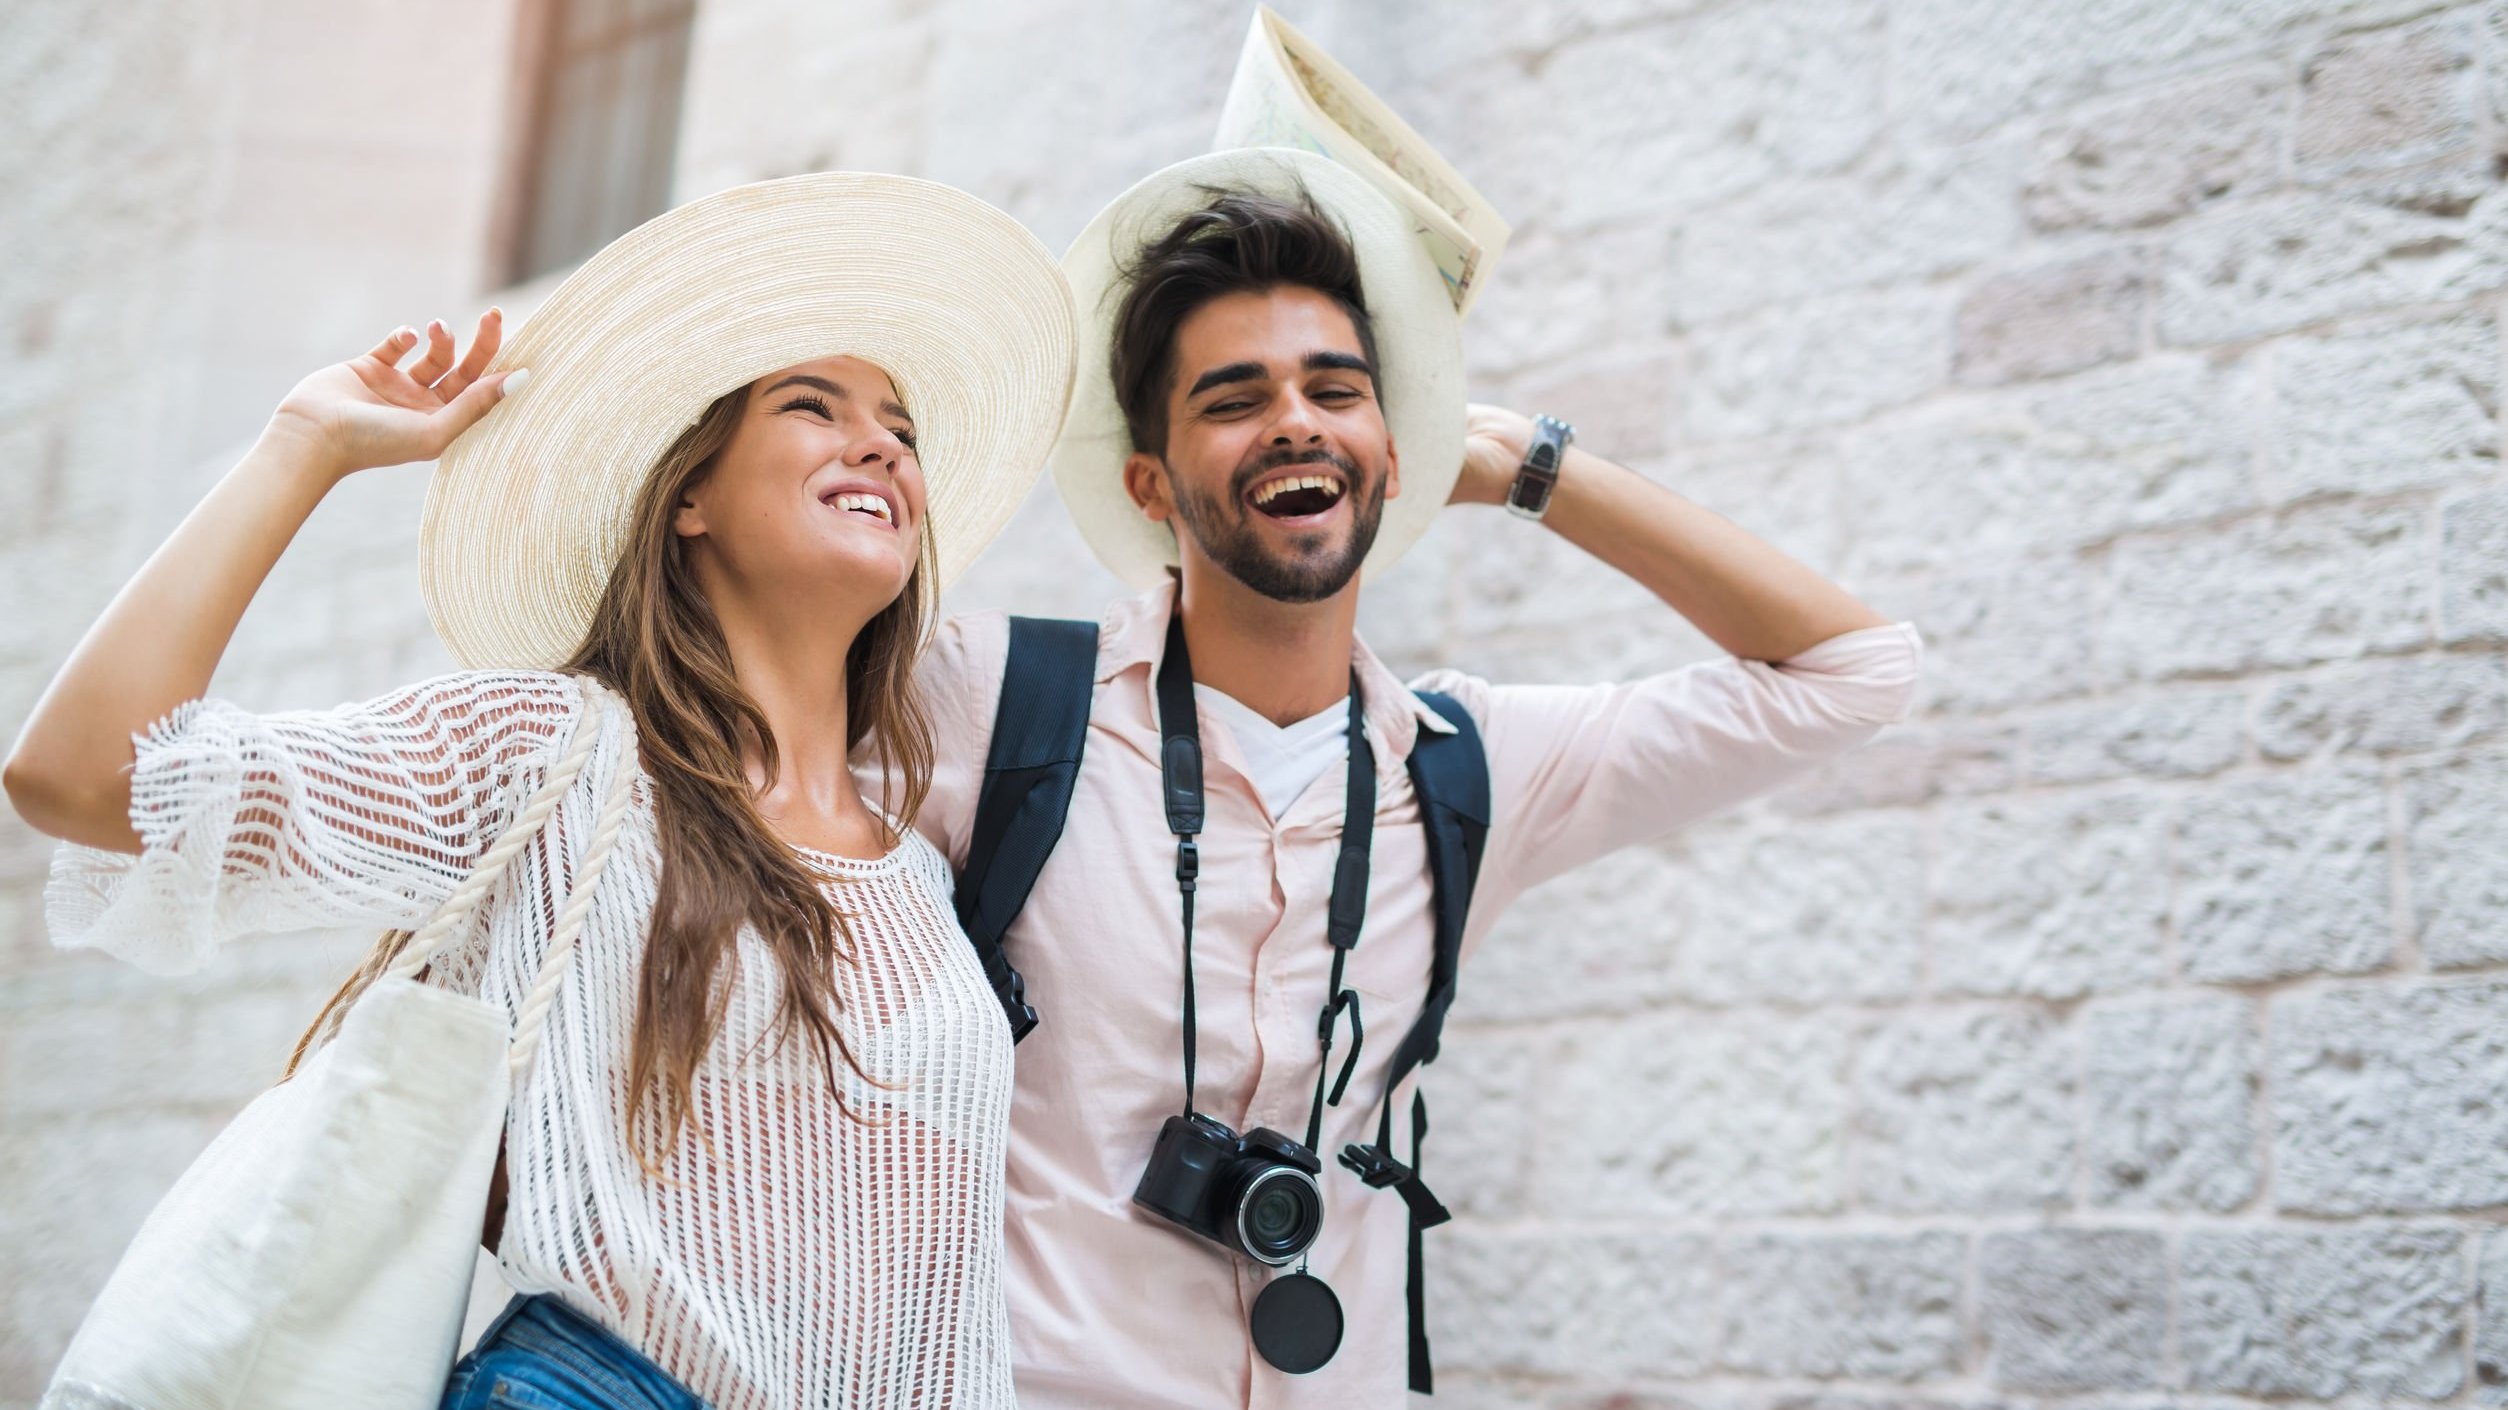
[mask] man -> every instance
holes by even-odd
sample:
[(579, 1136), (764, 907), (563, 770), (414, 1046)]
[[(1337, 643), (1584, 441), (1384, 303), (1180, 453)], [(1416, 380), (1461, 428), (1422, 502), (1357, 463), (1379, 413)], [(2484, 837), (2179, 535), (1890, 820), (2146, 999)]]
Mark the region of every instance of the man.
[[(1486, 763), (1492, 814), (1462, 937), (1464, 955), (1523, 889), (1762, 790), (1865, 738), (1904, 712), (1917, 671), (1917, 638), (1736, 526), (1581, 448), (1526, 469), (1536, 423), (1491, 407), (1464, 408), (1452, 301), (1400, 212), (1359, 178), (1320, 158), (1234, 151), (1155, 175), (1109, 209), (1065, 258), (1082, 310), (1081, 378), (1054, 471), (1073, 517), (1102, 559), (1148, 591), (1108, 612), (1098, 634), (1086, 743), (1064, 831), (1004, 942), (1043, 1021), (1020, 1047), (1008, 1183), (1009, 1293), (1021, 1404), (1032, 1407), (1397, 1405), (1415, 1380), (1406, 1299), (1412, 1207), (1392, 1189), (1370, 1187), (1335, 1154), (1373, 1141), (1396, 1177), (1413, 1158), (1409, 1081), (1382, 1092), (1395, 1049), (1422, 1010), (1439, 899), (1407, 761), (1459, 727), (1392, 677), (1354, 633), (1362, 574), (1397, 557), (1444, 503), (1539, 506), (1540, 525), (1635, 578), (1736, 657), (1611, 687), (1506, 687), (1441, 672), (1420, 683), (1461, 703)], [(1239, 1133), (1261, 1126), (1302, 1138), (1320, 1112), (1322, 1230), (1304, 1257), (1275, 1269), (1156, 1215), (1133, 1198), (1164, 1129), (1185, 1110), (1182, 871), (1192, 874), (1195, 1085), (1188, 1105)], [(951, 621), (923, 669), (938, 733), (938, 774), (918, 823), (963, 868), (1001, 693), (1010, 628), (997, 613)], [(1159, 703), (1173, 620), (1180, 620), (1203, 755), (1197, 867), (1179, 864)], [(1373, 765), (1362, 940), (1344, 955), (1325, 937), (1350, 800), (1369, 780), (1347, 776), (1353, 684)], [(1253, 1330), (1267, 1292), (1299, 1271), (1331, 1288), (1346, 1324), (1292, 1326), (1286, 1351)], [(1320, 1105), (1321, 1068), (1338, 1080), (1355, 1035), (1338, 1010), (1330, 1059), (1318, 1043), (1319, 1011), (1345, 985), (1366, 1029), (1345, 1103)], [(1321, 1352), (1322, 1366), (1299, 1375), (1278, 1367)]]

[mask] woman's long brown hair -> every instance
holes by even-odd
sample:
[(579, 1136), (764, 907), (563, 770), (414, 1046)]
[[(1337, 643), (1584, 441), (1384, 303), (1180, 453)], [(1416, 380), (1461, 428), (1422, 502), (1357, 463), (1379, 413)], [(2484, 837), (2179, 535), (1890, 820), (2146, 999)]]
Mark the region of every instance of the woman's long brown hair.
[[(581, 644), (560, 669), (592, 676), (618, 693), (634, 715), (644, 768), (654, 786), (662, 870), (639, 986), (625, 1114), (629, 1146), (651, 1172), (691, 1118), (695, 1071), (719, 1032), (738, 971), (737, 937), (744, 922), (753, 928), (775, 962), (782, 984), (777, 1039), (809, 1042), (833, 1090), (837, 1059), (862, 1072), (838, 1025), (834, 965), (855, 962), (851, 933), (810, 871), (759, 813), (741, 745), (748, 740), (770, 780), (780, 767), (777, 746), (766, 720), (735, 677), (727, 644), (673, 521), (680, 503), (711, 471), (746, 410), (746, 387), (718, 397), (660, 458), (634, 503), (626, 540)], [(848, 750), (868, 739), (886, 784), (881, 803), (909, 825), (929, 787), (934, 747), (929, 719), (912, 687), (912, 669), (937, 601), (929, 525), (921, 529), (916, 568), (900, 596), (856, 635), (845, 664)], [(289, 1071), (322, 1039), (408, 938), (399, 932), (386, 939), (325, 1007), (296, 1049)]]

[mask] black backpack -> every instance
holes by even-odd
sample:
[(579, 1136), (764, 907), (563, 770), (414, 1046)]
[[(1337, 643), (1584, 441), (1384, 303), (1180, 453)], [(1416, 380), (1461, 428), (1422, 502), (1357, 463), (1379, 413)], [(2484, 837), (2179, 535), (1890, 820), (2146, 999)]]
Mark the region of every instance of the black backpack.
[[(967, 865), (957, 879), (955, 908), (1018, 1040), (1040, 1022), (1020, 976), (1005, 958), (1001, 941), (1059, 840), (1083, 753), (1094, 687), (1099, 627), (1091, 622), (1012, 617), (1000, 702), (971, 833)], [(1420, 1064), (1434, 1060), (1453, 997), (1465, 923), (1492, 812), (1486, 758), (1476, 726), (1459, 702), (1436, 692), (1420, 692), (1421, 699), (1456, 728), (1452, 735), (1421, 731), (1407, 763), (1426, 834), (1434, 904), (1434, 943), (1424, 1006), (1391, 1060), (1376, 1144), (1348, 1146), (1340, 1160), (1371, 1186), (1396, 1190), (1410, 1210), (1408, 1289), (1410, 1388), (1430, 1394), (1433, 1380), (1424, 1328), (1421, 1233), (1451, 1217), (1419, 1179), (1420, 1144), (1428, 1129), (1424, 1099), (1414, 1091), (1410, 1163), (1392, 1157), (1390, 1095)]]

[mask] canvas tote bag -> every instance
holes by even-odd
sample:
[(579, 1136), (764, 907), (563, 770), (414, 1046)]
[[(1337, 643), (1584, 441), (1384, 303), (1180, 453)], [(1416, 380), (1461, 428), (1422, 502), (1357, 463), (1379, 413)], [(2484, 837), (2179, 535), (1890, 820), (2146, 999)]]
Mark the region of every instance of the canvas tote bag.
[(43, 1410), (430, 1410), (440, 1403), (466, 1309), (490, 1179), (512, 1087), (527, 1070), (626, 811), (635, 774), (632, 740), (622, 756), (535, 985), (509, 1029), (499, 1006), (423, 984), (416, 977), (480, 905), (582, 773), (614, 699), (587, 680), (576, 733), (545, 784), (387, 971), (349, 1009), (335, 1038), (312, 1055), (291, 1079), (257, 1097), (204, 1151), (147, 1219), (83, 1322), (39, 1407)]

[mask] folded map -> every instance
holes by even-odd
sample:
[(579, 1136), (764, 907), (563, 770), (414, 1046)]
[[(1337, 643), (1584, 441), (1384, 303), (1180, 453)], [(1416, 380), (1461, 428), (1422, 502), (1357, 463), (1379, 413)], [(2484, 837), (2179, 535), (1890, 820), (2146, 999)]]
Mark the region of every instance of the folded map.
[(1302, 149), (1324, 155), (1364, 175), (1416, 218), (1421, 239), (1446, 281), (1459, 314), (1466, 312), (1509, 238), (1510, 226), (1431, 146), (1322, 49), (1265, 5), (1258, 7), (1222, 111), (1214, 150), (1267, 146)]

